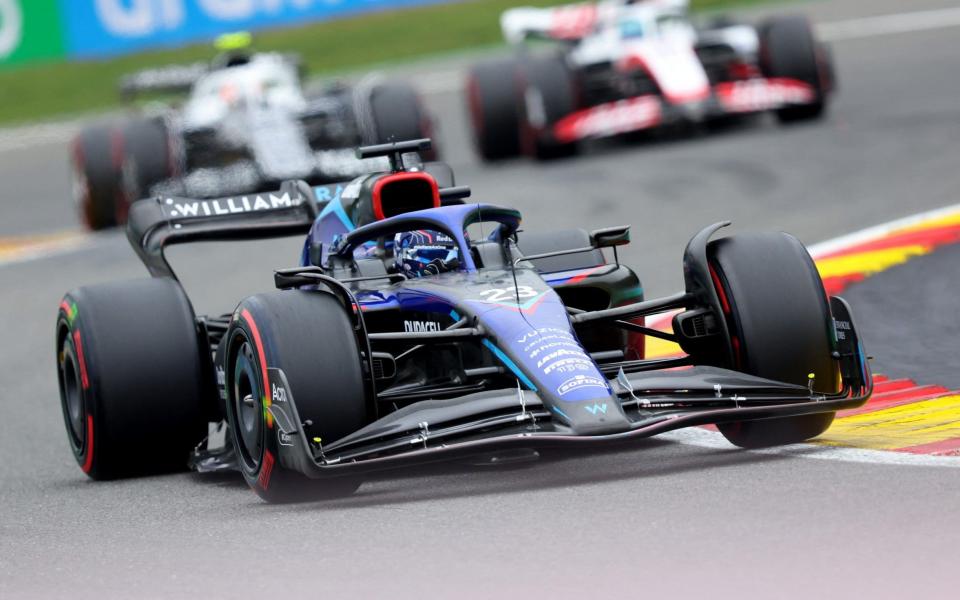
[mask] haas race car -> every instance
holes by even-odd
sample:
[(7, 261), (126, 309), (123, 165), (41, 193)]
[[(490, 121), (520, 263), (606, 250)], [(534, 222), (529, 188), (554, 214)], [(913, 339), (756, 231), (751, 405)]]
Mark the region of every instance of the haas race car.
[[(126, 77), (121, 84), (122, 95), (128, 99), (147, 93), (187, 93), (181, 105), (154, 107), (121, 123), (96, 124), (83, 130), (73, 142), (74, 193), (83, 219), (93, 230), (124, 223), (131, 201), (153, 194), (211, 198), (276, 189), (284, 180), (301, 179), (316, 184), (342, 180), (386, 166), (382, 161), (359, 161), (352, 150), (355, 146), (429, 136), (431, 124), (414, 90), (407, 83), (386, 81), (372, 75), (351, 87), (336, 83), (309, 93), (301, 84), (301, 70), (296, 57), (274, 53), (249, 53), (241, 47), (226, 50), (210, 63), (152, 69)], [(233, 48), (221, 40), (219, 48)]]
[[(827, 296), (811, 257), (798, 239), (783, 233), (743, 233), (712, 239), (727, 223), (712, 224), (692, 237), (683, 255), (685, 290), (666, 297), (646, 300), (636, 273), (618, 261), (617, 248), (629, 242), (629, 227), (522, 233), (519, 211), (465, 200), (469, 188), (439, 185), (428, 169), (405, 169), (401, 154), (427, 150), (429, 139), (359, 149), (359, 157), (388, 156), (393, 168), (342, 184), (314, 188), (292, 181), (269, 193), (200, 200), (164, 196), (138, 201), (130, 209), (127, 237), (153, 277), (81, 287), (63, 297), (56, 323), (57, 367), (66, 432), (78, 464), (93, 479), (122, 478), (191, 467), (203, 472), (236, 468), (261, 498), (276, 502), (337, 497), (354, 492), (364, 479), (392, 469), (446, 460), (496, 463), (531, 458), (550, 448), (600, 446), (644, 438), (683, 427), (713, 424), (735, 445), (748, 448), (794, 443), (817, 436), (829, 427), (836, 411), (861, 406), (872, 393), (872, 378), (846, 301)], [(188, 241), (263, 238), (306, 234), (298, 266), (275, 271), (276, 290), (251, 296), (216, 316), (198, 316), (164, 256), (165, 248)], [(685, 351), (679, 357), (646, 359), (643, 345), (647, 335), (675, 342)], [(644, 317), (673, 312), (670, 331), (647, 327)]]
[[(483, 159), (494, 160), (525, 154), (541, 158), (571, 155), (583, 140), (654, 129), (669, 125), (713, 122), (772, 110), (782, 123), (820, 118), (835, 84), (829, 50), (815, 39), (809, 23), (804, 17), (776, 17), (754, 27), (719, 18), (710, 27), (696, 27), (688, 17), (688, 0), (601, 0), (594, 4), (576, 4), (551, 8), (513, 8), (500, 17), (504, 37), (519, 50), (514, 57), (473, 66), (467, 80), (467, 97), (476, 146)], [(550, 39), (560, 45), (557, 52), (538, 53), (528, 50), (524, 42), (528, 39)]]

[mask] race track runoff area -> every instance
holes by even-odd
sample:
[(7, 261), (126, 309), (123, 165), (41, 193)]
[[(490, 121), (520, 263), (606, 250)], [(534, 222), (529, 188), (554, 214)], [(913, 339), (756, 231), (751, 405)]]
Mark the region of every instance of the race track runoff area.
[[(840, 412), (831, 428), (814, 442), (819, 445), (931, 455), (960, 457), (960, 390), (952, 390), (935, 382), (918, 382), (911, 378), (875, 374), (875, 391), (869, 402), (862, 408)], [(878, 276), (895, 267), (909, 268), (910, 260), (929, 254), (946, 245), (960, 243), (960, 205), (900, 220), (810, 247), (829, 295), (838, 295), (868, 278)], [(653, 338), (647, 338), (648, 357), (663, 357), (680, 354), (679, 348), (674, 344)], [(669, 327), (670, 318), (659, 318), (653, 325), (661, 330)], [(870, 355), (881, 355), (885, 349), (867, 345), (866, 350)], [(907, 320), (911, 315), (898, 315)]]

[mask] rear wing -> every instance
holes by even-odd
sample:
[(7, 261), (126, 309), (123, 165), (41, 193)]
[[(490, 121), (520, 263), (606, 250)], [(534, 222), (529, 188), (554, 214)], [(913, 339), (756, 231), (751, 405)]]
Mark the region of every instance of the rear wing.
[(164, 254), (166, 248), (172, 245), (190, 242), (227, 240), (251, 240), (284, 237), (308, 233), (320, 210), (316, 191), (303, 181), (284, 182), (279, 191), (212, 199), (191, 199), (163, 196), (137, 201), (130, 208), (126, 232), (129, 241), (152, 276), (177, 279)]
[(122, 77), (119, 86), (119, 91), (122, 99), (130, 102), (142, 94), (181, 94), (189, 92), (195, 82), (201, 77), (210, 71), (210, 65), (204, 61), (192, 64), (184, 65), (174, 65), (145, 70)]
[[(500, 24), (505, 40), (512, 44), (520, 44), (528, 38), (549, 39), (564, 42), (576, 42), (594, 32), (604, 22), (616, 22), (617, 12), (622, 9), (617, 3), (589, 2), (582, 2), (545, 8), (519, 7), (508, 9), (501, 16)], [(643, 4), (649, 5), (657, 9), (687, 13), (689, 9), (689, 0), (643, 0)]]
[(520, 7), (509, 9), (502, 14), (500, 21), (502, 31), (506, 41), (512, 44), (519, 44), (528, 38), (552, 39), (563, 41), (576, 41), (593, 31), (599, 21), (598, 6), (593, 3), (580, 3), (547, 8)]

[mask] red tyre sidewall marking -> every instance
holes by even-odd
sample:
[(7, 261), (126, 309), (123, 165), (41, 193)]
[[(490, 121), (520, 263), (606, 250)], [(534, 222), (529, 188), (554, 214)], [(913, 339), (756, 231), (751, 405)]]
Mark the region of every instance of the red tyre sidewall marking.
[[(89, 474), (93, 467), (94, 449), (94, 422), (93, 415), (87, 412), (86, 419), (86, 442), (84, 452), (84, 461), (81, 467), (83, 472)], [(75, 330), (71, 333), (79, 364), (82, 388), (85, 393), (89, 388), (89, 380), (86, 366), (85, 355), (83, 350), (81, 334), (79, 330)], [(69, 317), (71, 311), (64, 301), (61, 306)]]
[(271, 405), (270, 392), (270, 385), (265, 354), (261, 336), (258, 328), (252, 316), (247, 309), (243, 309), (241, 315), (250, 329), (259, 359), (263, 384), (263, 401), (265, 416), (265, 420), (268, 428), (272, 428), (273, 424), (272, 414), (266, 409)]
[(81, 467), (84, 473), (90, 473), (93, 465), (94, 447), (94, 421), (92, 415), (88, 414), (87, 419), (86, 445), (85, 452), (85, 459), (83, 464)]
[(89, 380), (87, 372), (85, 358), (81, 342), (81, 334), (79, 330), (75, 330), (73, 333), (73, 339), (76, 350), (81, 373), (81, 381), (83, 390), (85, 391), (89, 389)]
[[(251, 314), (247, 309), (242, 309), (241, 316), (250, 330), (258, 354), (263, 384), (263, 406), (264, 420), (268, 430), (273, 428), (273, 417), (268, 409), (271, 403), (270, 394), (270, 386), (264, 349), (260, 332)], [(268, 488), (273, 466), (275, 461), (273, 454), (265, 447), (260, 467), (260, 471), (256, 481), (265, 492)]]
[[(727, 317), (728, 325), (732, 321), (732, 309), (725, 291), (718, 274), (714, 266), (710, 264), (709, 268), (710, 274), (721, 303), (722, 310)], [(738, 370), (742, 368), (742, 361), (741, 344), (739, 338), (734, 334), (730, 332), (730, 339), (736, 366)]]
[(257, 481), (260, 486), (264, 491), (268, 490), (270, 479), (275, 461), (273, 455), (270, 451), (265, 449), (260, 471)]

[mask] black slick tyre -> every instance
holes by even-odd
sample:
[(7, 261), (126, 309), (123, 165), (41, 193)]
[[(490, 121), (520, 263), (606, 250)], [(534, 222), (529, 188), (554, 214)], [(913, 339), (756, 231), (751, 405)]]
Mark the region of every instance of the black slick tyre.
[(122, 183), (124, 204), (118, 207), (117, 216), (119, 223), (125, 222), (127, 210), (131, 203), (148, 196), (152, 187), (156, 184), (172, 177), (174, 172), (174, 164), (168, 131), (164, 121), (158, 118), (148, 119), (137, 118), (127, 123), (123, 129), (124, 147), (124, 154), (122, 166)]
[(116, 210), (122, 199), (121, 174), (122, 152), (122, 135), (118, 127), (108, 124), (99, 124), (84, 128), (74, 140), (71, 149), (71, 165), (73, 181), (73, 194), (82, 220), (91, 230), (99, 230), (117, 225)]
[[(757, 376), (799, 385), (808, 385), (808, 374), (813, 374), (816, 392), (833, 393), (839, 390), (839, 368), (832, 356), (833, 346), (830, 330), (831, 314), (821, 279), (812, 260), (804, 247), (796, 238), (782, 233), (740, 234), (711, 242), (708, 248), (711, 272), (720, 297), (731, 338), (734, 369)], [(834, 420), (834, 412), (810, 415), (719, 424), (718, 428), (728, 441), (740, 447), (755, 448), (796, 443), (821, 435)]]
[(481, 157), (487, 161), (503, 160), (518, 156), (521, 151), (520, 140), (522, 90), (520, 86), (520, 63), (514, 59), (506, 59), (479, 64), (471, 68), (468, 74), (466, 87), (467, 103), (475, 148)]
[(522, 72), (523, 92), (521, 104), (521, 146), (524, 153), (540, 160), (546, 160), (568, 157), (577, 153), (579, 143), (558, 140), (554, 134), (553, 127), (558, 121), (574, 112), (577, 107), (575, 80), (573, 75), (562, 56), (534, 57), (524, 62)]
[(60, 304), (56, 327), (57, 365), (61, 402), (70, 446), (83, 471), (93, 479), (110, 479), (148, 475), (186, 469), (189, 453), (206, 433), (205, 402), (211, 398), (204, 383), (210, 361), (209, 352), (201, 351), (193, 309), (179, 284), (171, 279), (160, 278), (101, 284), (79, 288), (67, 294)]
[(292, 405), (308, 439), (328, 444), (367, 425), (369, 408), (359, 349), (349, 316), (337, 299), (329, 293), (296, 290), (267, 293), (246, 298), (237, 308), (236, 317), (224, 339), (227, 346), (224, 369), (227, 392), (227, 414), (242, 473), (249, 486), (264, 500), (276, 503), (310, 501), (342, 497), (352, 494), (360, 484), (360, 479), (340, 476), (313, 480), (281, 463), (282, 445), (288, 442), (277, 410), (294, 419)]
[(777, 117), (782, 124), (820, 118), (825, 112), (828, 94), (833, 86), (833, 68), (829, 52), (816, 41), (810, 22), (803, 16), (789, 16), (770, 19), (759, 28), (760, 42), (760, 67), (764, 76), (771, 78), (786, 78), (800, 81), (811, 86), (816, 98), (811, 104), (786, 107), (776, 111)]
[[(370, 143), (387, 143), (432, 137), (432, 125), (416, 91), (409, 85), (399, 82), (388, 82), (375, 86), (371, 91), (369, 100), (377, 138)], [(435, 139), (434, 147), (420, 154), (424, 160), (436, 160), (438, 156)]]

